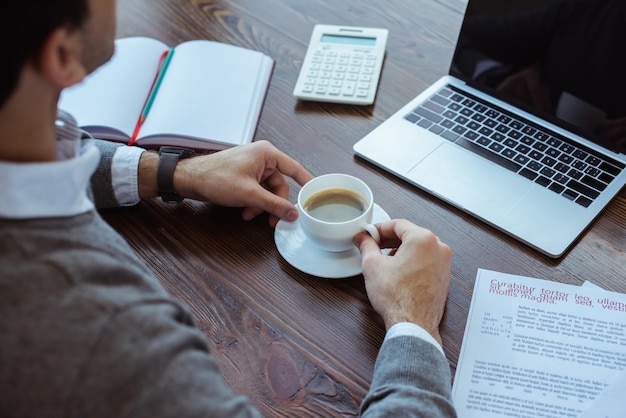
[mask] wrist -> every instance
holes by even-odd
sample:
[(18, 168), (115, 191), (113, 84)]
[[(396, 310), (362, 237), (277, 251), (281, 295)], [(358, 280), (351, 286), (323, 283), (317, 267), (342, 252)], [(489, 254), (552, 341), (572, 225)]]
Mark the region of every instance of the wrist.
[[(194, 191), (193, 188), (192, 174), (194, 166), (193, 158), (180, 159), (173, 174), (173, 184), (174, 188), (179, 195), (185, 198), (200, 199)], [(196, 174), (196, 175), (199, 179), (200, 175)]]
[(422, 329), (430, 335), (440, 344), (442, 343), (441, 337), (439, 333), (439, 329), (438, 324), (434, 326), (431, 325), (432, 321), (424, 320), (421, 319), (416, 316), (406, 315), (390, 315), (382, 318), (384, 322), (386, 331), (388, 331), (393, 327), (399, 324), (406, 323), (410, 323), (416, 325)]
[[(158, 151), (148, 150), (141, 154), (137, 171), (137, 186), (140, 199), (156, 197), (160, 195), (158, 179), (158, 173), (160, 158)], [(172, 175), (172, 180), (173, 190), (179, 195), (183, 197), (189, 197), (190, 195), (186, 190), (187, 180), (188, 176), (185, 169), (187, 159), (179, 159), (175, 165)]]
[(431, 343), (445, 356), (442, 346), (441, 338), (437, 332), (436, 337), (418, 325), (410, 322), (398, 322), (388, 329), (385, 335), (384, 341), (394, 338), (404, 336), (409, 336), (416, 337)]
[(158, 153), (154, 151), (145, 151), (140, 156), (137, 174), (137, 184), (139, 196), (142, 199), (158, 196), (157, 179), (157, 170), (159, 159)]

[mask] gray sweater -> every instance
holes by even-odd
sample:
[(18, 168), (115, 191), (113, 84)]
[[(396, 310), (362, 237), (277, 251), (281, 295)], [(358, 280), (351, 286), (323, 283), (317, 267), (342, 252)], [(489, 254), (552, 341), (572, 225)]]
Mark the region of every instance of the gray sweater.
[[(235, 395), (222, 380), (215, 358), (210, 354), (203, 334), (196, 329), (190, 311), (179, 302), (171, 298), (120, 236), (103, 221), (95, 210), (77, 216), (20, 220), (0, 219), (0, 417), (219, 417), (258, 416), (245, 397)], [(369, 416), (413, 416), (434, 417), (455, 416), (450, 399), (450, 374), (447, 362), (434, 346), (418, 338), (396, 337), (385, 342), (379, 353), (371, 389), (362, 405), (362, 414)], [(106, 154), (94, 183), (111, 181), (107, 166), (114, 148), (105, 145), (101, 150)], [(95, 201), (111, 203), (111, 187), (100, 183)]]

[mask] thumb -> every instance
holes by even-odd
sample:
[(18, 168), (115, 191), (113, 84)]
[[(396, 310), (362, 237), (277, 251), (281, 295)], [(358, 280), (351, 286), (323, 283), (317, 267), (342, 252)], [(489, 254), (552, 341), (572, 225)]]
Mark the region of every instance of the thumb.
[(355, 235), (353, 239), (354, 244), (356, 245), (362, 255), (363, 258), (369, 255), (380, 254), (380, 248), (377, 242), (371, 236), (368, 232), (362, 231)]
[(249, 207), (246, 212), (251, 217), (257, 216), (264, 211), (278, 218), (291, 222), (295, 221), (297, 219), (298, 215), (297, 209), (294, 204), (287, 200), (268, 191), (264, 191), (262, 198), (259, 202), (261, 207), (254, 209)]

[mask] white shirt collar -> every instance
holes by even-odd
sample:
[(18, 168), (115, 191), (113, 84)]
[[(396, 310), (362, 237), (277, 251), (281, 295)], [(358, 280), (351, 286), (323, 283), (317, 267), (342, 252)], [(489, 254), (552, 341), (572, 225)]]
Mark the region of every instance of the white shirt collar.
[(81, 147), (80, 132), (74, 119), (66, 112), (59, 112), (57, 123), (57, 136), (58, 160), (54, 162), (34, 163), (19, 163), (0, 161), (0, 218), (21, 219), (48, 217), (68, 217), (87, 212), (94, 209), (93, 201), (87, 195), (90, 179), (99, 161), (100, 153), (93, 143)]

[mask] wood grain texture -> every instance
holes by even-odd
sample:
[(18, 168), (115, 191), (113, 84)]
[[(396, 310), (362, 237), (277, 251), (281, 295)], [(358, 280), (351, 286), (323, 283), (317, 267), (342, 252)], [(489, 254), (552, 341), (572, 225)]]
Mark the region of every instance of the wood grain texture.
[[(371, 186), (378, 202), (384, 202), (384, 209), (394, 218), (407, 218), (436, 232), (453, 250), (451, 289), (441, 330), (444, 346), (453, 374), (456, 367), (476, 272), (479, 267), (580, 285), (586, 279), (614, 291), (626, 292), (626, 190), (621, 193), (561, 260), (551, 260), (456, 209), (353, 156), (352, 145), (447, 70), (463, 7), (460, 0), (390, 0), (383, 2), (371, 0), (216, 0), (119, 0), (118, 5), (118, 36), (152, 36), (172, 45), (191, 39), (210, 39), (263, 51), (277, 61), (256, 138), (267, 139), (303, 164), (314, 175), (341, 171), (358, 176)], [(367, 391), (376, 355), (385, 333), (381, 322), (368, 303), (361, 276), (343, 280), (323, 280), (300, 272), (285, 262), (277, 252), (266, 217), (243, 223), (240, 209), (228, 209), (191, 201), (171, 206), (155, 200), (130, 208), (103, 212), (106, 218), (127, 240), (172, 295), (189, 305), (219, 362), (226, 381), (236, 392), (244, 394), (266, 416), (358, 416), (358, 405)], [(366, 107), (297, 102), (291, 94), (315, 23), (384, 27), (391, 30), (376, 103)], [(298, 189), (295, 185), (289, 193), (293, 202)]]

